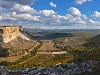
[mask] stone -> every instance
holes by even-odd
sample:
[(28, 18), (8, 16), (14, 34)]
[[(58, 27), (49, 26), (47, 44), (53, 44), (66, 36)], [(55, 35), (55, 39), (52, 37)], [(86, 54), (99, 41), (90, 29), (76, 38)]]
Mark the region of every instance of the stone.
[(26, 40), (30, 40), (30, 39), (26, 37), (26, 36), (21, 33), (22, 29), (22, 27), (20, 26), (2, 26), (4, 27), (0, 27), (0, 32), (2, 35), (2, 42), (7, 43), (16, 38), (17, 37), (21, 37), (21, 38)]

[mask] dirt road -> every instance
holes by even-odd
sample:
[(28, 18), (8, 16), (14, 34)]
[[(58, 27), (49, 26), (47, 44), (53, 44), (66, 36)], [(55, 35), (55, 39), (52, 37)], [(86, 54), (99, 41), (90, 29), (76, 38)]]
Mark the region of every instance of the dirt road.
[(0, 57), (0, 62), (5, 61), (14, 62), (18, 60), (22, 57), (26, 55), (27, 54), (29, 54), (34, 48), (40, 44), (41, 43), (37, 42), (36, 45), (31, 48), (28, 53), (26, 53), (22, 55), (16, 56), (4, 57)]

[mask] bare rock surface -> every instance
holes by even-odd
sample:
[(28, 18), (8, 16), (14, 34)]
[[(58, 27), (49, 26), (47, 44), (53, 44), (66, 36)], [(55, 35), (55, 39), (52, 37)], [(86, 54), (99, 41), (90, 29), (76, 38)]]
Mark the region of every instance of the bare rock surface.
[[(91, 61), (79, 62), (73, 63), (75, 62), (70, 63), (62, 64), (64, 65), (61, 64), (49, 67), (34, 68), (24, 68), (18, 69), (13, 68), (11, 69), (3, 67), (5, 66), (0, 66), (0, 75), (87, 75), (83, 73), (89, 72), (87, 73), (91, 73), (95, 70), (93, 69), (96, 64), (100, 64), (100, 61), (95, 61), (89, 60)], [(99, 74), (100, 70), (98, 73), (98, 74), (95, 75), (99, 75), (100, 73)], [(91, 74), (86, 74), (89, 75)]]

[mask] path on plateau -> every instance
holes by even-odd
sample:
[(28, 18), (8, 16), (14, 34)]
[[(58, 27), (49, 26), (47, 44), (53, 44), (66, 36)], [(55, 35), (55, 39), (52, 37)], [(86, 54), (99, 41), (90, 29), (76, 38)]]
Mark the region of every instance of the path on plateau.
[(41, 43), (37, 42), (36, 45), (31, 48), (28, 53), (26, 52), (25, 54), (18, 56), (5, 57), (0, 57), (0, 62), (3, 61), (5, 61), (14, 62), (18, 60), (22, 57), (28, 54), (36, 47)]
[(37, 54), (65, 54), (66, 52), (66, 51), (59, 49), (55, 47), (54, 48), (54, 43), (50, 40), (45, 40), (42, 42), (44, 42), (43, 46), (38, 50)]
[[(54, 47), (54, 43), (50, 40), (46, 40), (44, 41), (43, 42), (43, 43), (42, 47), (38, 50), (37, 54), (63, 54), (67, 53), (67, 52)], [(34, 59), (34, 57), (38, 56), (36, 55), (18, 64), (22, 64), (32, 59)]]
[[(32, 59), (38, 55), (34, 55), (36, 56), (33, 56), (30, 58), (20, 63), (17, 64), (22, 64)], [(37, 45), (35, 46), (34, 47), (32, 50), (39, 45), (41, 43), (37, 43)]]

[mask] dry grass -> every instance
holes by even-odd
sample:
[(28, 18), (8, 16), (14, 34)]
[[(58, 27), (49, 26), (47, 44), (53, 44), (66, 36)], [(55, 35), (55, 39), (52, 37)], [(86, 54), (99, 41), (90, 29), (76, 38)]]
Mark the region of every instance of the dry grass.
[(35, 45), (36, 44), (35, 41), (30, 41), (24, 40), (18, 37), (18, 38), (15, 39), (8, 43), (3, 43), (3, 48), (9, 49), (10, 51), (10, 52), (14, 53), (18, 52), (22, 50), (28, 49)]

